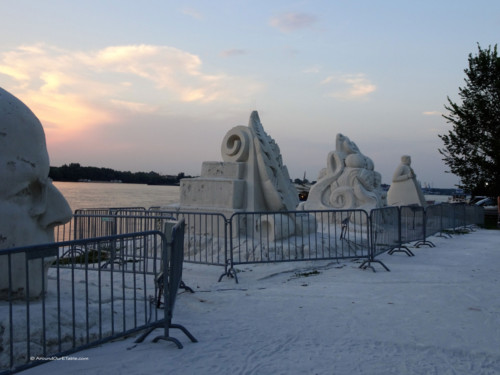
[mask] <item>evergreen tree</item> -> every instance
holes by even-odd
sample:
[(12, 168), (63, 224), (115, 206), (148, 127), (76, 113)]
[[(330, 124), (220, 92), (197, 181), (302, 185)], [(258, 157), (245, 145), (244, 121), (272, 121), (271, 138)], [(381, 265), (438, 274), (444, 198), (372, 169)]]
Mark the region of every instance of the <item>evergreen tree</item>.
[(439, 136), (444, 143), (444, 148), (439, 150), (451, 172), (459, 177), (461, 181), (459, 187), (475, 195), (500, 196), (500, 59), (497, 54), (497, 46), (482, 49), (478, 43), (478, 55), (469, 54), (468, 63), (468, 68), (464, 70), (466, 75), (465, 82), (465, 87), (459, 89), (460, 104), (455, 103), (448, 97), (448, 104), (444, 108), (450, 112), (442, 116), (453, 125), (453, 129), (446, 134)]

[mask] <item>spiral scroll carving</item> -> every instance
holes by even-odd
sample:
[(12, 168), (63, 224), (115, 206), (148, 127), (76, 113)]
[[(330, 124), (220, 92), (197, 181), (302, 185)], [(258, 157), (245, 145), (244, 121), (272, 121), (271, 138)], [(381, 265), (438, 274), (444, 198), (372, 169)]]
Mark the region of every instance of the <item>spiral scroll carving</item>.
[(243, 162), (248, 161), (251, 138), (248, 133), (248, 127), (242, 126), (237, 126), (227, 132), (223, 140), (221, 147), (221, 151), (222, 157), (224, 161), (235, 162)]

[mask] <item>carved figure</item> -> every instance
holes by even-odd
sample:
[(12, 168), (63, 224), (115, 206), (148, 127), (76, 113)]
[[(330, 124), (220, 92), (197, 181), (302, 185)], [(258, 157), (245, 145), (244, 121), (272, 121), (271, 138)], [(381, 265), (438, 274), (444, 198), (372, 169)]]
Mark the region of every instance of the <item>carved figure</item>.
[[(41, 123), (25, 104), (0, 87), (0, 250), (24, 246), (54, 242), (54, 226), (68, 222), (73, 214), (67, 202), (48, 177), (49, 169), (49, 158), (46, 147), (45, 136)], [(26, 265), (24, 252), (10, 256), (12, 298), (24, 297), (26, 292)], [(29, 260), (29, 294), (31, 298), (38, 297), (42, 291), (42, 286), (46, 284), (47, 270), (52, 260), (45, 257), (45, 263), (40, 259)], [(8, 296), (9, 280), (8, 264), (9, 260), (8, 255), (1, 255), (0, 260), (0, 299), (4, 299)]]
[(299, 202), (297, 191), (291, 182), (287, 168), (283, 163), (279, 147), (275, 141), (264, 130), (257, 111), (251, 113), (248, 126), (238, 126), (230, 130), (225, 136), (221, 146), (222, 159), (226, 162), (245, 162), (248, 170), (254, 173), (247, 173), (245, 178), (256, 189), (248, 196), (247, 209), (273, 211), (294, 210)]
[(408, 154), (401, 157), (401, 162), (396, 169), (393, 175), (391, 186), (387, 194), (387, 200), (389, 205), (403, 206), (404, 205), (413, 205), (426, 206), (426, 202), (419, 183), (417, 182), (415, 173), (411, 167), (411, 158)]
[(364, 209), (369, 212), (373, 208), (381, 207), (386, 205), (385, 193), (381, 187), (381, 175), (374, 170), (374, 163), (370, 158), (362, 154), (356, 144), (347, 137), (339, 133), (336, 137), (336, 149), (328, 154), (327, 167), (321, 171), (317, 182), (311, 187), (307, 201), (300, 205), (306, 210), (325, 209)]
[[(223, 162), (203, 162), (202, 171), (200, 178), (181, 180), (181, 199), (180, 206), (182, 210), (214, 211), (231, 215), (236, 212), (283, 211), (294, 211), (299, 203), (298, 194), (290, 179), (288, 171), (282, 160), (280, 150), (276, 142), (265, 132), (257, 112), (253, 111), (251, 115), (247, 126), (239, 125), (229, 130), (222, 141), (221, 150)], [(254, 223), (246, 223), (246, 227), (238, 229), (251, 233), (254, 229), (259, 233), (266, 232), (266, 238), (276, 239), (280, 237), (309, 232), (316, 229), (314, 218), (309, 220), (297, 219), (293, 216), (273, 214), (275, 215), (265, 215)], [(307, 223), (311, 227), (305, 228), (303, 223)]]

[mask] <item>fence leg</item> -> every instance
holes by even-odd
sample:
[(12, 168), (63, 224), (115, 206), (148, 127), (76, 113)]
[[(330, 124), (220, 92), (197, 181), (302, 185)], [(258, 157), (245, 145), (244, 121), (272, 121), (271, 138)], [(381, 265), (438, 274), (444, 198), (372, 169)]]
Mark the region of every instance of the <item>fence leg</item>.
[(431, 241), (425, 240), (420, 240), (415, 243), (414, 246), (418, 248), (419, 247), (425, 245), (430, 247), (431, 248), (435, 247), (435, 243), (434, 245)]
[(403, 252), (409, 256), (411, 256), (410, 257), (415, 255), (407, 246), (399, 245), (399, 246), (392, 249), (388, 251), (388, 254), (392, 255), (396, 252)]
[(170, 341), (176, 344), (179, 349), (182, 349), (183, 347), (179, 340), (173, 337), (167, 336), (158, 336), (153, 339), (154, 344), (160, 340)]
[(219, 277), (218, 282), (221, 282), (222, 278), (225, 276), (229, 278), (234, 278), (236, 283), (238, 284), (238, 281), (237, 274), (232, 265), (230, 267), (226, 269), (224, 273)]
[(185, 284), (181, 279), (180, 283), (179, 288), (181, 288), (191, 293), (195, 293), (193, 289)]
[[(175, 338), (170, 336), (168, 333), (168, 329), (166, 334), (155, 337), (152, 341), (155, 343), (161, 340), (169, 341), (175, 343), (179, 349), (183, 349), (183, 346), (179, 340)], [(179, 329), (186, 334), (187, 337), (193, 342), (198, 342), (196, 338), (184, 327), (181, 325), (169, 323), (168, 328), (174, 328)]]
[(367, 259), (358, 267), (364, 270), (368, 268), (372, 269), (373, 272), (376, 272), (375, 268), (372, 265), (372, 263), (379, 263), (386, 271), (390, 272), (390, 270), (382, 261), (373, 259)]

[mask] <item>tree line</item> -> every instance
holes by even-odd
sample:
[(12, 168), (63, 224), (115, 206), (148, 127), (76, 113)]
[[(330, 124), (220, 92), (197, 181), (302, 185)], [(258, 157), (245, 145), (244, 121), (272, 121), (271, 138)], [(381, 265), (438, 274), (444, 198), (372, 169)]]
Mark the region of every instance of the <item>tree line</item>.
[(52, 180), (57, 181), (75, 182), (82, 181), (113, 182), (134, 183), (138, 184), (159, 185), (179, 185), (180, 180), (184, 178), (189, 178), (192, 176), (186, 176), (183, 172), (176, 175), (161, 175), (156, 172), (140, 172), (118, 171), (108, 168), (103, 168), (88, 166), (82, 166), (78, 163), (70, 163), (69, 165), (65, 164), (60, 167), (50, 167), (50, 171), (49, 176)]

